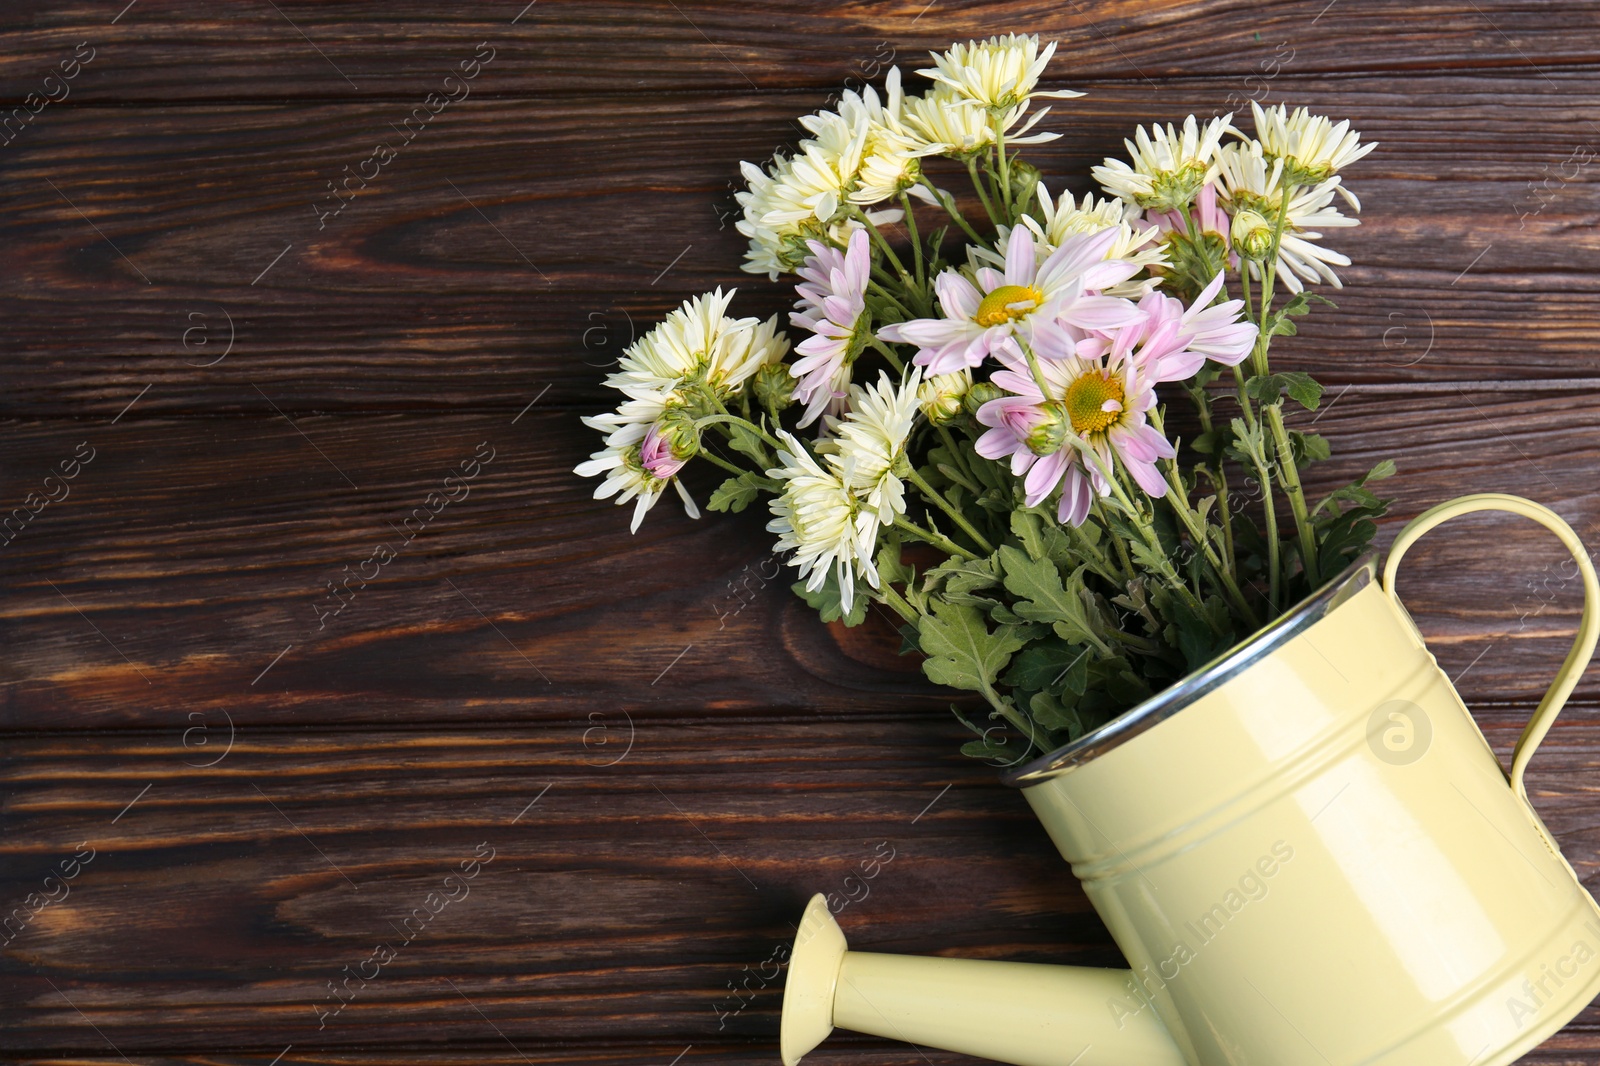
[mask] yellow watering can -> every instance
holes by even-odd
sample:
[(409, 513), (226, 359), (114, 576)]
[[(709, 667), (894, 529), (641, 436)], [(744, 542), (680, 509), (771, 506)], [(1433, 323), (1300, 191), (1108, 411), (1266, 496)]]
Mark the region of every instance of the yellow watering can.
[[(1129, 961), (1127, 971), (850, 952), (821, 895), (810, 901), (791, 957), (780, 1036), (784, 1066), (794, 1066), (836, 1026), (1026, 1066), (1506, 1066), (1559, 1030), (1600, 992), (1600, 912), (1527, 800), (1524, 770), (1594, 653), (1600, 629), (1600, 582), (1576, 534), (1554, 511), (1514, 496), (1484, 493), (1429, 509), (1399, 533), (1379, 581), (1370, 556), (1255, 637), (1157, 697), (1012, 774)], [(1515, 747), (1509, 779), (1395, 595), (1395, 575), (1402, 556), (1419, 537), (1450, 517), (1499, 509), (1534, 519), (1558, 535), (1572, 553), (1587, 597), (1574, 646)]]

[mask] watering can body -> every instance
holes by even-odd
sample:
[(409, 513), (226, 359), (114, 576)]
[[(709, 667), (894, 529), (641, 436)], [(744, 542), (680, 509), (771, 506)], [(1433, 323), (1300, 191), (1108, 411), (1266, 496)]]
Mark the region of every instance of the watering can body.
[[(1600, 585), (1574, 534), (1553, 512), (1514, 497), (1478, 496), (1452, 502), (1421, 517), (1396, 540), (1382, 584), (1368, 560), (1226, 657), (1129, 714), (1012, 775), (1131, 965), (1123, 972), (891, 956), (857, 956), (815, 929), (826, 915), (809, 915), (814, 940), (837, 951), (797, 944), (787, 997), (832, 969), (836, 1023), (914, 1042), (935, 1024), (933, 1044), (1030, 1066), (1282, 1066), (1505, 1066), (1557, 1031), (1600, 992), (1600, 912), (1526, 799), (1522, 771), (1594, 651)], [(1588, 598), (1577, 644), (1516, 749), (1509, 779), (1394, 594), (1395, 568), (1414, 539), (1449, 517), (1482, 509), (1510, 509), (1556, 531), (1574, 552)], [(804, 1042), (785, 1002), (785, 1060)], [(985, 1003), (1016, 1015), (997, 1026)], [(951, 963), (1012, 969), (953, 972)], [(990, 1021), (963, 1027), (963, 1010)]]

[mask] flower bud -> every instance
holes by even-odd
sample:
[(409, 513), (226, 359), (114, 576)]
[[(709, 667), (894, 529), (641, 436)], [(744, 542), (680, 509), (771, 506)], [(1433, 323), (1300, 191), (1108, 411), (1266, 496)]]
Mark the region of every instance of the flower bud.
[(793, 390), (794, 380), (788, 364), (780, 363), (769, 363), (760, 367), (754, 376), (751, 387), (758, 402), (770, 411), (780, 411), (788, 407), (793, 401)]
[(665, 479), (674, 476), (699, 450), (699, 432), (692, 417), (681, 408), (671, 408), (650, 428), (640, 445), (640, 463), (644, 470), (656, 478)]
[(1071, 429), (1070, 419), (1065, 405), (1058, 401), (1051, 400), (1040, 404), (1037, 408), (1039, 419), (1028, 433), (1025, 442), (1030, 451), (1039, 456), (1045, 456), (1053, 454), (1062, 448)]
[(931, 376), (922, 382), (918, 391), (918, 399), (929, 422), (937, 427), (947, 425), (962, 412), (964, 399), (972, 385), (970, 369), (956, 372)]
[(1019, 200), (1034, 193), (1042, 175), (1036, 167), (1020, 159), (1010, 164), (1010, 176), (1013, 198)]
[(968, 414), (975, 416), (979, 408), (984, 404), (1007, 395), (1004, 390), (988, 381), (980, 381), (974, 383), (968, 388), (963, 403)]
[(1265, 259), (1271, 250), (1273, 231), (1272, 223), (1256, 211), (1244, 208), (1235, 215), (1232, 226), (1233, 246), (1244, 259), (1258, 262)]

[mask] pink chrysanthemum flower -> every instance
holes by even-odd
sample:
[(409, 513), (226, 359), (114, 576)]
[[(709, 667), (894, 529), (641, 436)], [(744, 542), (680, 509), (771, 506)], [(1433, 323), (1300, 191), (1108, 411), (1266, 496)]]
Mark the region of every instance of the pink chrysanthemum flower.
[(807, 426), (824, 414), (842, 410), (851, 380), (851, 367), (866, 338), (861, 328), (865, 321), (865, 292), (870, 276), (871, 261), (868, 234), (864, 228), (854, 229), (843, 252), (817, 241), (807, 242), (812, 254), (796, 272), (802, 280), (795, 288), (801, 298), (790, 316), (791, 324), (814, 333), (795, 347), (800, 358), (791, 365), (790, 374), (798, 380), (794, 388), (795, 398), (807, 405), (799, 426)]
[(1037, 262), (1033, 232), (1020, 225), (1012, 229), (1006, 247), (1004, 272), (982, 266), (975, 271), (976, 285), (954, 269), (943, 272), (934, 284), (945, 318), (913, 320), (888, 326), (877, 334), (881, 339), (918, 345), (915, 363), (927, 367), (931, 374), (943, 374), (981, 365), (986, 357), (1024, 359), (1022, 344), (1045, 361), (1070, 358), (1075, 338), (1070, 329), (1114, 329), (1138, 319), (1137, 309), (1127, 299), (1098, 295), (1098, 290), (1128, 279), (1139, 270), (1138, 264), (1103, 258), (1119, 234), (1113, 230), (1070, 237), (1042, 263)]
[(1209, 360), (1233, 367), (1244, 360), (1252, 351), (1259, 331), (1254, 323), (1240, 320), (1243, 300), (1230, 300), (1211, 306), (1223, 284), (1224, 275), (1219, 273), (1186, 309), (1182, 301), (1155, 290), (1141, 299), (1138, 306), (1144, 319), (1110, 333), (1099, 332), (1083, 340), (1076, 349), (1082, 358), (1098, 358), (1120, 344), (1135, 356), (1152, 382), (1175, 382), (1189, 379)]
[(1133, 349), (1139, 329), (1120, 330), (1107, 352), (1098, 358), (1070, 357), (1056, 361), (1038, 361), (1047, 391), (1043, 391), (1026, 364), (1002, 355), (1007, 367), (993, 374), (992, 383), (1012, 393), (980, 406), (977, 417), (988, 429), (975, 444), (979, 455), (996, 460), (1009, 458), (1012, 474), (1023, 477), (1027, 506), (1036, 506), (1059, 488), (1058, 519), (1079, 526), (1087, 519), (1094, 495), (1107, 496), (1112, 490), (1107, 478), (1118, 460), (1146, 493), (1159, 498), (1168, 488), (1155, 463), (1176, 456), (1175, 448), (1146, 421), (1146, 413), (1156, 405), (1155, 382)]

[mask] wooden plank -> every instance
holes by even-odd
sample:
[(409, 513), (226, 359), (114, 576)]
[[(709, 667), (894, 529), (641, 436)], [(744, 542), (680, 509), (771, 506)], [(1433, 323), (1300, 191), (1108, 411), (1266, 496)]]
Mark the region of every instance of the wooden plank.
[[(822, 627), (776, 572), (762, 513), (689, 521), (669, 499), (630, 537), (627, 510), (587, 498), (593, 486), (569, 472), (598, 440), (570, 414), (534, 408), (517, 421), (501, 415), (229, 418), (12, 425), (2, 499), (14, 507), (84, 441), (97, 451), (62, 502), (49, 504), (0, 552), (6, 655), (0, 687), (0, 727), (16, 730), (139, 726), (181, 731), (188, 710), (244, 726), (310, 723), (568, 721), (592, 708), (647, 716), (854, 713), (865, 708), (944, 714), (945, 694), (923, 682), (886, 621), (852, 632)], [(1292, 422), (1328, 436), (1337, 460), (1310, 472), (1311, 492), (1325, 491), (1393, 455), (1402, 472), (1386, 486), (1399, 500), (1384, 537), (1431, 504), (1471, 491), (1511, 491), (1549, 502), (1600, 547), (1600, 497), (1592, 475), (1600, 449), (1600, 396), (1594, 390), (1518, 393), (1353, 388)], [(1471, 669), (1462, 689), (1472, 703), (1534, 699), (1574, 631), (1578, 596), (1560, 545), (1531, 522), (1485, 515), (1433, 533), (1408, 562), (1403, 591), (1450, 673)], [(422, 524), (412, 515), (485, 441), (494, 454), (460, 501), (444, 505), (409, 545), (402, 535)], [(374, 565), (377, 544), (389, 545), (396, 558)], [(1594, 672), (1579, 691), (1600, 698)], [(715, 478), (692, 482), (702, 501)]]
[(784, 0), (754, 9), (701, 0), (647, 3), (503, 0), (446, 13), (417, 0), (385, 4), (381, 14), (360, 3), (294, 0), (217, 12), (159, 0), (9, 5), (0, 18), (0, 93), (10, 103), (36, 91), (62, 92), (42, 82), (84, 40), (96, 51), (72, 84), (70, 100), (355, 99), (364, 96), (421, 97), (485, 40), (496, 50), (484, 89), (498, 94), (573, 91), (712, 89), (739, 93), (830, 85), (892, 55), (913, 68), (952, 41), (1016, 31), (1062, 40), (1061, 69), (1080, 77), (1122, 78), (1259, 73), (1288, 41), (1296, 67), (1318, 72), (1386, 71), (1496, 66), (1534, 77), (1539, 70), (1596, 62), (1595, 14), (1583, 6), (1531, 7), (1510, 2), (1428, 3), (1397, 9), (1378, 0), (1303, 0), (1255, 5), (1244, 20), (1228, 5), (1127, 0), (1084, 6), (1039, 2), (977, 3), (948, 0), (836, 5)]
[[(0, 218), (11, 235), (0, 286), (8, 311), (0, 327), (0, 415), (112, 417), (149, 384), (129, 418), (196, 411), (273, 413), (267, 398), (286, 411), (515, 407), (548, 384), (553, 402), (594, 403), (603, 369), (632, 337), (685, 297), (720, 284), (742, 286), (741, 309), (765, 315), (787, 309), (787, 290), (737, 271), (743, 244), (730, 223), (737, 160), (763, 157), (793, 136), (792, 116), (823, 101), (813, 93), (776, 98), (676, 97), (468, 101), (440, 118), (322, 230), (313, 204), (329, 202), (325, 183), (365, 158), (404, 113), (387, 103), (143, 108), (136, 124), (119, 108), (68, 109), (12, 147)], [(1313, 316), (1305, 334), (1281, 346), (1285, 367), (1314, 370), (1331, 383), (1594, 380), (1589, 324), (1600, 310), (1600, 240), (1594, 237), (1593, 155), (1600, 135), (1583, 124), (1600, 102), (1600, 75), (1564, 73), (1553, 92), (1536, 79), (1477, 76), (1277, 80), (1273, 90), (1349, 116), (1382, 145), (1351, 178), (1366, 204), (1365, 225), (1331, 240), (1355, 259), (1339, 310)], [(1090, 163), (1117, 151), (1133, 122), (1225, 106), (1231, 83), (1215, 78), (1163, 86), (1102, 83), (1063, 110), (1070, 136), (1038, 153), (1047, 171), (1081, 189)], [(1535, 199), (1528, 181), (1554, 184)]]
[[(396, 1047), (377, 1052), (340, 1048), (267, 1047), (227, 1049), (226, 1062), (263, 1066), (390, 1066), (528, 1066), (530, 1057), (491, 1034), (487, 1041), (453, 1038), (449, 1051), (422, 1047)], [(626, 1043), (595, 1039), (574, 1045), (535, 1047), (540, 1066), (741, 1066), (779, 1061), (775, 1019), (771, 1035), (718, 1045)], [(969, 1066), (975, 1061), (968, 1056), (853, 1035), (841, 1030), (830, 1036), (824, 1046), (806, 1057), (806, 1062), (818, 1066)], [(210, 1053), (152, 1052), (140, 1052), (140, 1066), (215, 1066), (219, 1058)], [(119, 1056), (101, 1058), (92, 1052), (48, 1056), (52, 1066), (128, 1066)], [(1558, 1063), (1569, 1066), (1573, 1060), (1532, 1057), (1518, 1061), (1530, 1066)], [(0, 1063), (39, 1063), (38, 1057), (14, 1058), (0, 1054)]]
[[(0, 955), (0, 1047), (104, 1054), (107, 1040), (123, 1052), (299, 1047), (302, 1054), (494, 1042), (490, 1024), (537, 1062), (546, 1046), (616, 1038), (769, 1055), (781, 985), (773, 962), (735, 1014), (726, 986), (764, 968), (812, 891), (856, 895), (839, 919), (861, 948), (1116, 966), (1117, 951), (1019, 795), (955, 753), (955, 727), (866, 714), (749, 729), (678, 721), (645, 725), (621, 762), (602, 767), (579, 722), (554, 728), (249, 733), (213, 767), (186, 766), (167, 737), (81, 735), (13, 740), (4, 759), (0, 899), (22, 901), (66, 858), (93, 849), (62, 901), (41, 908)], [(1561, 723), (1530, 777), (1538, 806), (1586, 883), (1600, 883), (1600, 830), (1592, 816), (1600, 727), (1593, 704)], [(380, 942), (397, 951), (336, 1016), (327, 983), (370, 958)], [(395, 930), (463, 861), (488, 858), (434, 918)], [(1502, 758), (1521, 730), (1519, 714), (1481, 717)], [(1592, 1047), (1600, 1014), (1588, 1011), (1578, 1038)]]

